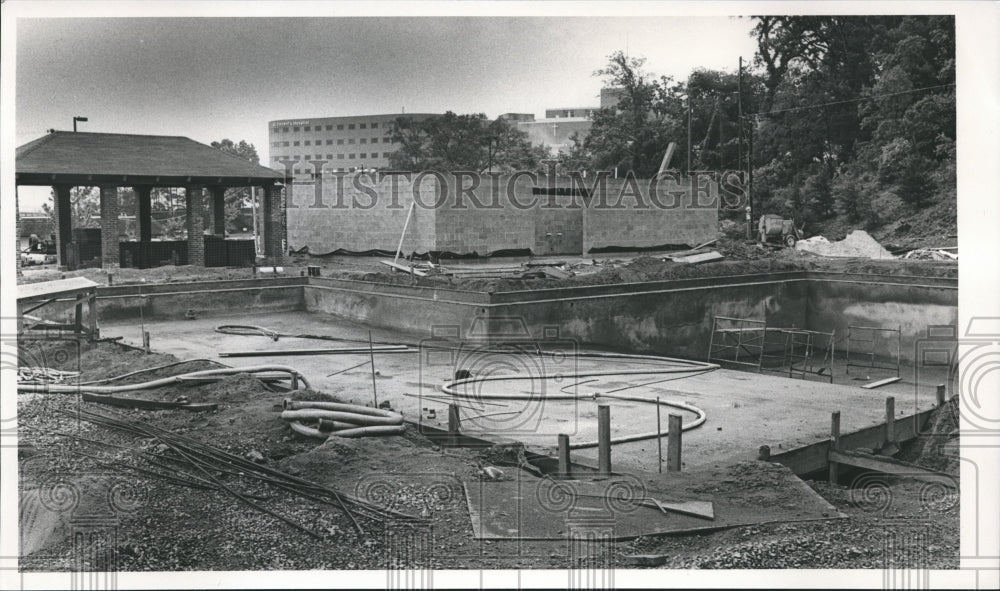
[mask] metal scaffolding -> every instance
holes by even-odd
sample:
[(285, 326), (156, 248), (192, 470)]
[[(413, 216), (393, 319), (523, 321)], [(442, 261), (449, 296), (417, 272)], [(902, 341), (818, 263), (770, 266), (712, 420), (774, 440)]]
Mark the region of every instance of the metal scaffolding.
[[(894, 328), (888, 328), (850, 325), (848, 329), (848, 333), (846, 353), (847, 363), (846, 373), (850, 374), (850, 367), (860, 367), (868, 369), (876, 369), (895, 370), (896, 376), (900, 377), (901, 326)], [(891, 347), (892, 340), (895, 340), (895, 364), (891, 364), (893, 357)], [(889, 359), (890, 365), (878, 364), (878, 359)], [(885, 355), (879, 355), (884, 351)]]
[[(708, 359), (709, 362), (732, 364), (755, 368), (758, 373), (764, 370), (786, 373), (790, 376), (805, 379), (807, 375), (821, 376), (832, 382), (832, 364), (835, 353), (835, 333), (814, 331), (794, 328), (768, 327), (765, 320), (714, 316)], [(816, 356), (822, 350), (822, 359), (817, 363)]]
[(713, 329), (710, 339), (708, 362), (722, 362), (736, 364), (755, 368), (760, 373), (762, 358), (764, 352), (764, 340), (767, 329), (766, 321), (722, 316), (714, 316), (713, 321)]

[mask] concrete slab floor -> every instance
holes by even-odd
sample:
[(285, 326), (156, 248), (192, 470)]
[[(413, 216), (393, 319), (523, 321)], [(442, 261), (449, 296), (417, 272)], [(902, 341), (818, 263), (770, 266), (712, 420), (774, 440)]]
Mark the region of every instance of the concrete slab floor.
[[(525, 356), (483, 352), (473, 343), (456, 352), (375, 353), (376, 381), (379, 402), (388, 400), (407, 417), (441, 428), (447, 427), (448, 396), (438, 389), (459, 367), (468, 368), (477, 376), (533, 372), (550, 374), (546, 379), (493, 381), (470, 385), (471, 398), (459, 400), (464, 431), (490, 440), (517, 440), (538, 451), (555, 455), (558, 433), (570, 434), (572, 444), (597, 440), (597, 404), (611, 405), (612, 438), (657, 431), (656, 404), (592, 397), (597, 392), (689, 403), (703, 410), (708, 418), (701, 427), (683, 433), (682, 457), (685, 467), (715, 465), (755, 458), (760, 445), (769, 445), (775, 453), (829, 438), (830, 413), (840, 409), (842, 434), (885, 421), (885, 397), (896, 396), (896, 413), (902, 417), (934, 406), (938, 375), (915, 387), (910, 369), (899, 383), (869, 391), (840, 368), (834, 367), (836, 384), (791, 378), (768, 372), (761, 374), (725, 369), (699, 374), (647, 374), (568, 378), (574, 373), (618, 371), (648, 371), (666, 365), (648, 361)], [(304, 374), (314, 388), (353, 403), (372, 404), (372, 380), (368, 353), (328, 355), (287, 355), (260, 357), (218, 358), (218, 352), (356, 347), (368, 340), (369, 328), (343, 319), (305, 312), (287, 312), (147, 321), (154, 351), (173, 354), (181, 359), (212, 358), (234, 366), (277, 364), (294, 366)], [(612, 452), (613, 468), (657, 471), (657, 439), (614, 445)], [(345, 342), (223, 334), (213, 330), (221, 324), (259, 325), (282, 333), (330, 335), (359, 342)], [(102, 322), (102, 337), (122, 336), (127, 344), (141, 345), (142, 327), (132, 322)], [(489, 395), (532, 393), (584, 395), (578, 401), (489, 399)], [(373, 327), (371, 332), (374, 342), (419, 344), (420, 337)], [(661, 407), (661, 427), (666, 433), (668, 413), (681, 414), (685, 424), (695, 419), (695, 413)], [(573, 457), (596, 463), (597, 449), (573, 450)], [(429, 420), (424, 409), (434, 409), (437, 418)], [(664, 462), (668, 448), (665, 437), (662, 442)], [(329, 374), (360, 365), (334, 376)]]

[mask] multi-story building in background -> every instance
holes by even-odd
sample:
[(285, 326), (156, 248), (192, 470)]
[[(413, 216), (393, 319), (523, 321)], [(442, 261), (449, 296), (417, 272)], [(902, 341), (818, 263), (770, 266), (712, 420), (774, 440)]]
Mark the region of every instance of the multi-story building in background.
[(408, 113), (276, 120), (269, 122), (269, 148), (268, 165), (275, 170), (286, 170), (283, 161), (291, 160), (295, 176), (301, 178), (314, 173), (314, 165), (309, 161), (324, 160), (325, 171), (350, 172), (358, 170), (383, 169), (389, 167), (389, 156), (399, 148), (389, 140), (394, 120), (403, 116), (418, 121), (438, 115), (426, 113)]
[[(307, 178), (315, 172), (311, 161), (325, 161), (324, 170), (331, 172), (347, 172), (389, 168), (389, 156), (400, 147), (390, 141), (390, 135), (394, 121), (401, 116), (417, 121), (440, 115), (431, 113), (388, 114), (275, 120), (269, 122), (269, 148), (267, 164), (273, 169), (285, 171), (285, 161), (292, 161), (292, 171), (297, 178)], [(593, 114), (601, 108), (613, 107), (620, 99), (622, 89), (606, 88), (601, 90), (600, 107), (553, 108), (545, 110), (545, 118), (536, 120), (533, 113), (505, 113), (498, 118), (508, 121), (527, 133), (531, 144), (543, 144), (554, 152), (570, 148), (572, 135), (577, 134), (582, 140), (590, 131)]]

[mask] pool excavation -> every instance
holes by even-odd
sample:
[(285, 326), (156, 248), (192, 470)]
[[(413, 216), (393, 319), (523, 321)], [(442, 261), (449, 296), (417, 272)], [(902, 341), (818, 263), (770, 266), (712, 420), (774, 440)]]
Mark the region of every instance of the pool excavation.
[[(18, 386), (24, 394), (84, 393), (94, 424), (157, 439), (207, 472), (198, 481), (215, 491), (232, 488), (212, 476), (194, 444), (126, 425), (114, 412), (181, 412), (177, 421), (213, 425), (217, 413), (237, 412), (231, 402), (176, 393), (188, 388), (221, 387), (246, 374), (265, 388), (259, 401), (229, 418), (229, 425), (260, 429), (272, 441), (301, 450), (273, 464), (280, 473), (259, 476), (321, 497), (319, 483), (288, 480), (316, 469), (314, 453), (350, 444), (351, 454), (410, 455), (416, 437), (438, 451), (437, 468), (408, 473), (414, 482), (439, 473), (460, 501), (449, 510), (468, 510), (473, 540), (538, 541), (572, 538), (564, 523), (569, 510), (598, 511), (613, 505), (614, 540), (847, 517), (798, 478), (839, 482), (872, 472), (958, 490), (955, 477), (893, 457), (922, 434), (953, 397), (952, 366), (921, 367), (921, 346), (957, 323), (957, 280), (952, 278), (803, 271), (799, 270), (634, 283), (491, 292), (317, 276), (271, 277), (224, 281), (98, 286), (96, 292), (98, 342), (79, 340), (84, 360), (90, 346), (176, 361), (80, 381), (67, 374), (41, 372)], [(74, 296), (59, 294), (47, 301), (48, 322), (64, 323), (44, 336), (71, 340), (64, 322), (80, 316)], [(372, 519), (389, 519), (371, 508), (372, 496), (337, 488), (349, 517), (355, 507)], [(475, 466), (472, 480), (454, 471), (458, 460)], [(410, 467), (387, 471), (398, 488)], [(165, 387), (169, 390), (153, 401), (142, 395)], [(50, 346), (41, 335), (22, 346)], [(570, 510), (553, 500), (568, 495), (573, 499)], [(516, 516), (506, 511), (510, 499), (518, 499)], [(367, 477), (356, 467), (359, 488)], [(247, 506), (261, 502), (243, 494)]]

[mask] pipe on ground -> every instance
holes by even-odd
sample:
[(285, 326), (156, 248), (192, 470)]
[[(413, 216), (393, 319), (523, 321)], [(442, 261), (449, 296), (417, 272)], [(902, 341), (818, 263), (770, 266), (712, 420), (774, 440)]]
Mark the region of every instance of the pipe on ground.
[(395, 413), (390, 413), (391, 416), (372, 416), (372, 415), (312, 408), (296, 410), (286, 410), (281, 413), (281, 419), (288, 421), (309, 420), (324, 419), (368, 426), (385, 426), (402, 424), (403, 420), (402, 415)]
[(47, 384), (43, 385), (23, 384), (18, 384), (17, 389), (21, 392), (48, 393), (61, 393), (74, 394), (84, 391), (103, 394), (110, 394), (150, 389), (182, 382), (187, 378), (224, 376), (242, 373), (254, 374), (258, 372), (273, 371), (285, 373), (297, 377), (304, 388), (309, 388), (310, 386), (304, 375), (293, 367), (281, 365), (262, 365), (256, 366), (233, 368), (229, 367), (191, 372), (141, 383), (119, 386), (77, 385), (69, 385)]
[(374, 436), (401, 435), (406, 428), (402, 425), (395, 425), (367, 426), (341, 430), (327, 433), (315, 428), (304, 425), (296, 421), (291, 421), (289, 424), (290, 428), (297, 433), (302, 435), (315, 438), (326, 439), (332, 436), (351, 438)]
[(283, 400), (283, 410), (320, 409), (334, 411), (339, 411), (381, 417), (394, 417), (399, 416), (399, 414), (388, 410), (347, 403), (342, 403), (322, 401), (302, 401), (287, 398)]

